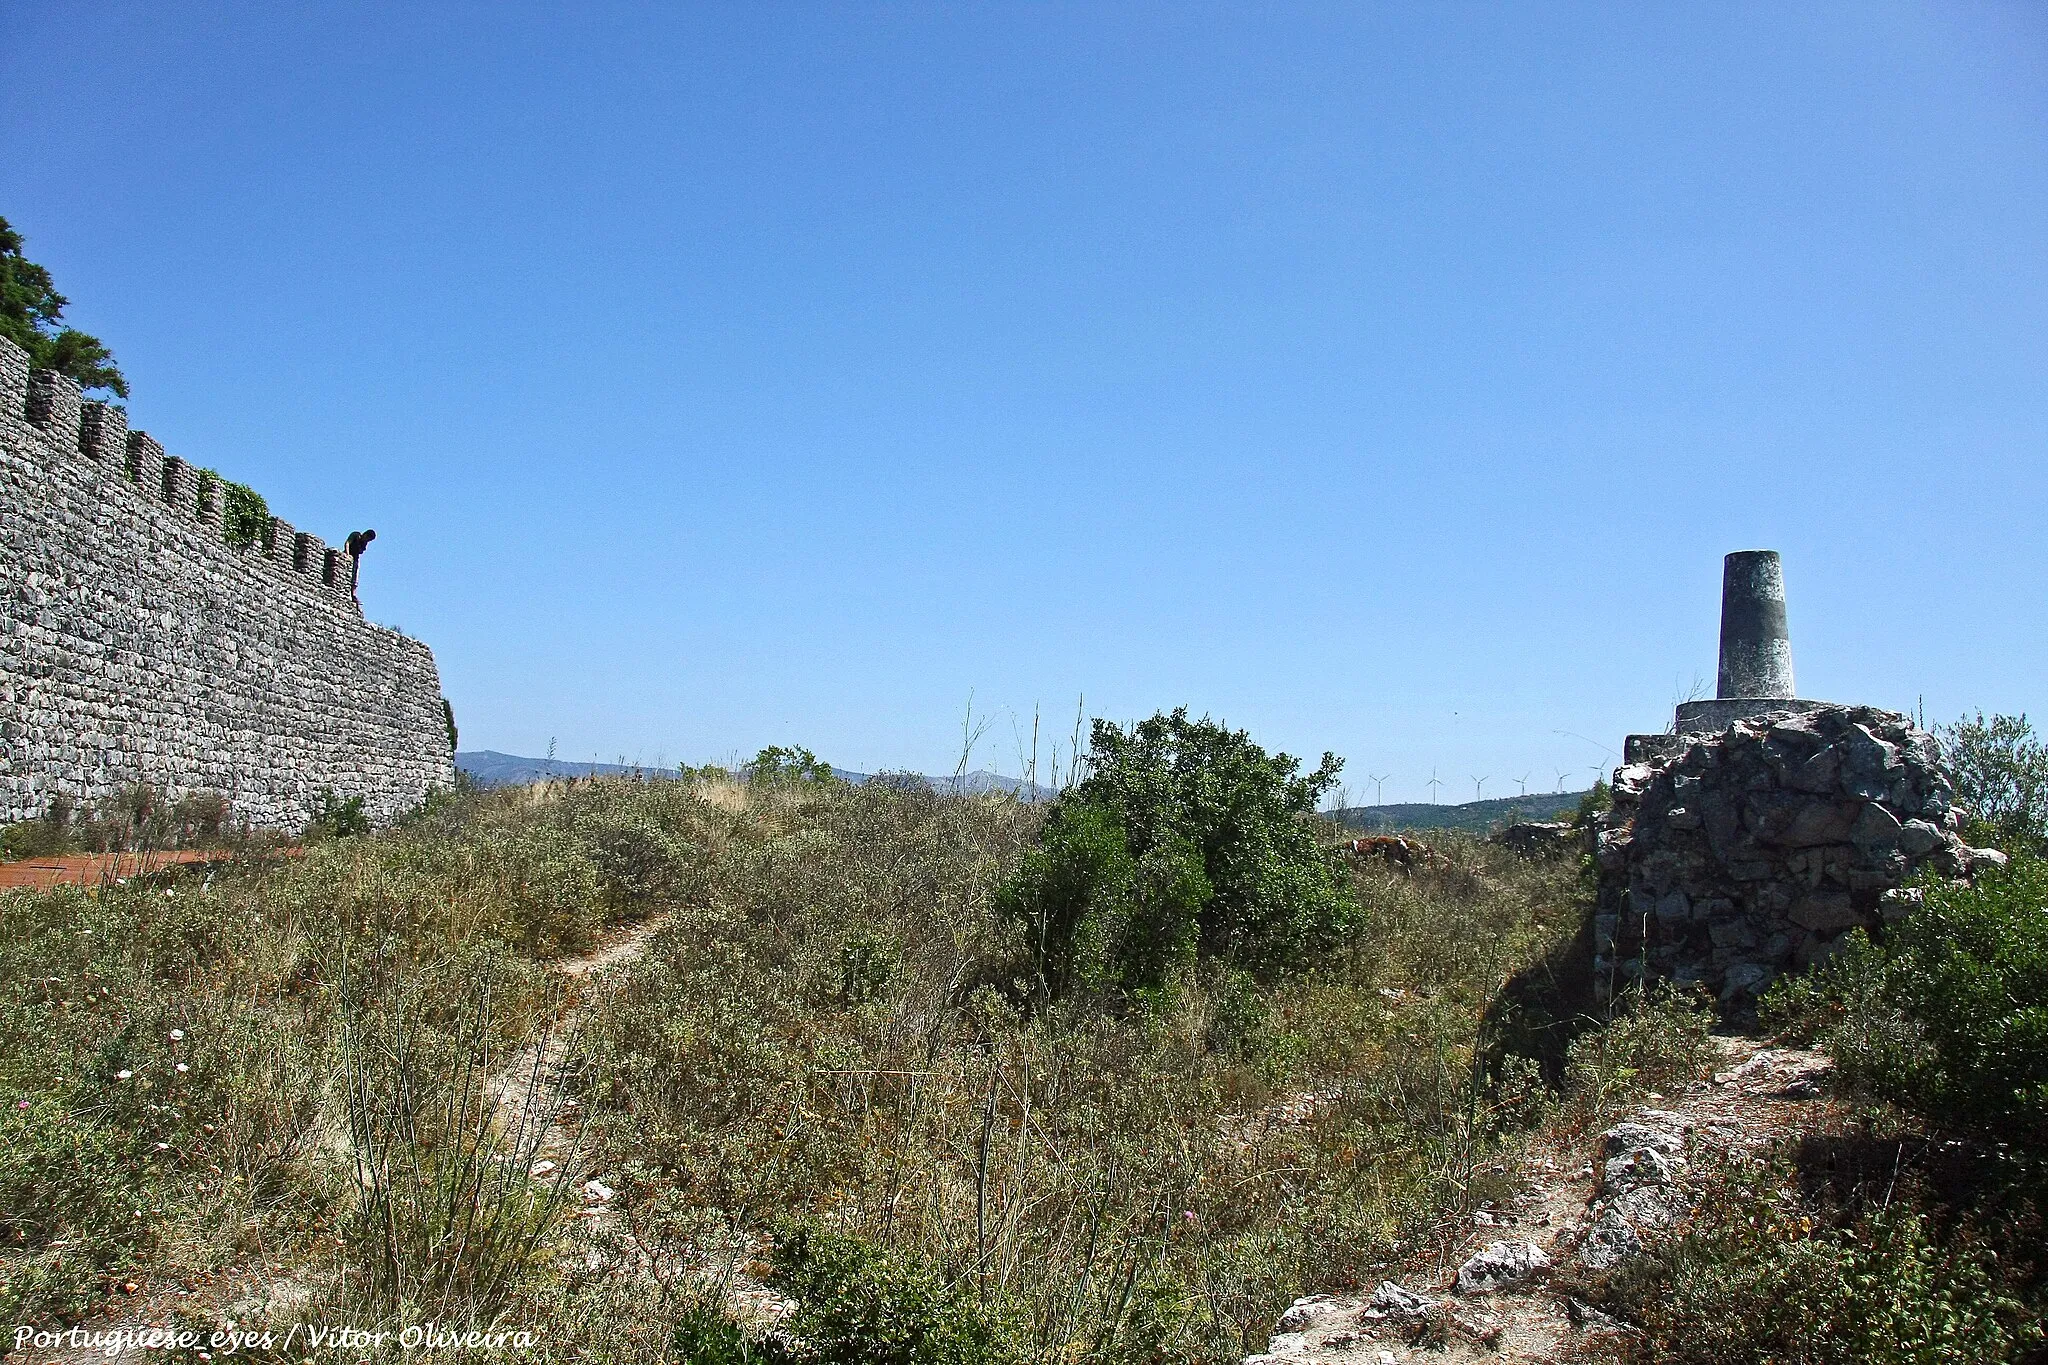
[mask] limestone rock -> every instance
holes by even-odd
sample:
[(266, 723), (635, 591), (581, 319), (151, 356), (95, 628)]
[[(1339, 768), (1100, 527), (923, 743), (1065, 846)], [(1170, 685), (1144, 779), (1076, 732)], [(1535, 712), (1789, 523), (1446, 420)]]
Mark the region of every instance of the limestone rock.
[(1602, 1189), (1611, 1194), (1619, 1194), (1646, 1185), (1669, 1185), (1684, 1164), (1682, 1160), (1650, 1147), (1642, 1147), (1607, 1160), (1603, 1172)]
[(1603, 1152), (1610, 1157), (1621, 1156), (1640, 1150), (1653, 1150), (1664, 1155), (1676, 1155), (1684, 1149), (1684, 1139), (1677, 1134), (1631, 1121), (1617, 1124), (1602, 1135)]
[(1576, 1258), (1589, 1270), (1609, 1271), (1629, 1258), (1641, 1254), (1643, 1248), (1639, 1236), (1627, 1220), (1614, 1210), (1610, 1209), (1602, 1212), (1579, 1245)]
[(1492, 1292), (1523, 1280), (1549, 1267), (1551, 1258), (1533, 1242), (1495, 1241), (1466, 1261), (1459, 1269), (1457, 1279), (1459, 1293), (1476, 1294)]
[(1277, 1324), (1278, 1331), (1282, 1334), (1304, 1332), (1317, 1322), (1338, 1312), (1338, 1305), (1330, 1295), (1313, 1295), (1296, 1300), (1280, 1317)]
[(1368, 1311), (1373, 1314), (1389, 1318), (1408, 1318), (1425, 1316), (1438, 1302), (1431, 1297), (1410, 1291), (1391, 1281), (1383, 1280), (1369, 1302)]

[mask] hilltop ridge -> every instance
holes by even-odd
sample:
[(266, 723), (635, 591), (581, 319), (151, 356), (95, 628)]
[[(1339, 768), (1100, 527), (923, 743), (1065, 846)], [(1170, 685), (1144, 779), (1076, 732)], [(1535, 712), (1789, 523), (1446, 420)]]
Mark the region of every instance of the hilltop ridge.
[(1405, 803), (1348, 807), (1324, 813), (1345, 828), (1367, 831), (1386, 830), (1460, 830), (1483, 832), (1499, 824), (1521, 821), (1548, 821), (1566, 817), (1576, 811), (1586, 791), (1536, 793), (1457, 804)]

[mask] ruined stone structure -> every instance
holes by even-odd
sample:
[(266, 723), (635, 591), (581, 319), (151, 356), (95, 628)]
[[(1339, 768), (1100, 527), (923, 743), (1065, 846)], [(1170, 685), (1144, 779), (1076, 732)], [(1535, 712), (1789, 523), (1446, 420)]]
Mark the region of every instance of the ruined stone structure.
[(0, 822), (35, 818), (60, 795), (85, 808), (137, 781), (176, 793), (205, 790), (226, 794), (236, 815), (259, 827), (297, 830), (312, 815), (317, 792), (362, 797), (373, 820), (385, 821), (455, 780), (437, 669), (426, 644), (365, 620), (352, 591), (352, 563), (321, 540), (274, 518), (246, 549), (226, 542), (219, 483), (134, 430), (119, 407), (82, 401), (78, 386), (59, 374), (31, 369), (24, 352), (0, 337)]
[(1681, 705), (1671, 734), (1629, 736), (1614, 782), (1614, 806), (1595, 831), (1600, 887), (1595, 923), (1596, 978), (1603, 993), (1649, 976), (1707, 984), (1732, 1013), (1749, 1007), (1777, 975), (1829, 956), (1850, 928), (1874, 926), (1907, 913), (1916, 893), (1899, 888), (1925, 865), (1949, 876), (1964, 876), (2003, 855), (1968, 848), (1956, 834), (1962, 820), (1934, 738), (1895, 712), (1794, 699), (1782, 572), (1775, 552), (1745, 552), (1727, 556), (1718, 698)]

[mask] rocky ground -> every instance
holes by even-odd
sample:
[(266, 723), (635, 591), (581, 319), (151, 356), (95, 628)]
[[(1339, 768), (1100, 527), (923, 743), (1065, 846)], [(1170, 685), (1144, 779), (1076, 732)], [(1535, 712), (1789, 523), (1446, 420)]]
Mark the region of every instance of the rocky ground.
[(1302, 1297), (1282, 1315), (1266, 1352), (1246, 1358), (1246, 1365), (1293, 1365), (1309, 1361), (1462, 1365), (1468, 1362), (1560, 1363), (1602, 1356), (1628, 1329), (1574, 1297), (1563, 1284), (1602, 1276), (1681, 1223), (1689, 1209), (1688, 1170), (1703, 1154), (1757, 1151), (1819, 1124), (1827, 1060), (1818, 1052), (1767, 1046), (1752, 1038), (1717, 1038), (1724, 1059), (1712, 1079), (1682, 1094), (1655, 1097), (1619, 1122), (1576, 1145), (1538, 1145), (1525, 1154), (1512, 1200), (1474, 1213), (1474, 1225), (1456, 1246), (1367, 1291)]

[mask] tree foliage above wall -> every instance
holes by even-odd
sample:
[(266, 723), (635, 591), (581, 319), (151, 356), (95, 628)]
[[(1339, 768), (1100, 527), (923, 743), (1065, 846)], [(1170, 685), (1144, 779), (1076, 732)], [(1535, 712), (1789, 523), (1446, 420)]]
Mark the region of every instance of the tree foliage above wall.
[(61, 317), (68, 300), (56, 291), (49, 271), (22, 255), (23, 238), (0, 217), (0, 333), (28, 352), (32, 365), (67, 375), (87, 390), (105, 390), (125, 399), (128, 395), (127, 383), (106, 346), (93, 336), (62, 325)]

